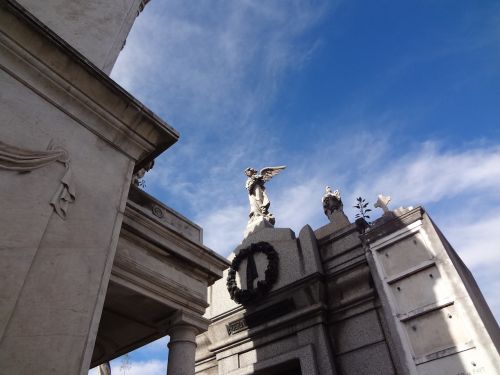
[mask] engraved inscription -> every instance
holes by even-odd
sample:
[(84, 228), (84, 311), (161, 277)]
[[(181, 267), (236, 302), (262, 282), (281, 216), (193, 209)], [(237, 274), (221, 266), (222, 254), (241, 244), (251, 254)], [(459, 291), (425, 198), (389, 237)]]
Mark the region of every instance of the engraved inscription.
[(236, 321), (230, 322), (230, 323), (226, 325), (226, 330), (227, 328), (228, 335), (231, 335), (242, 331), (247, 329), (248, 327), (246, 320), (243, 318)]

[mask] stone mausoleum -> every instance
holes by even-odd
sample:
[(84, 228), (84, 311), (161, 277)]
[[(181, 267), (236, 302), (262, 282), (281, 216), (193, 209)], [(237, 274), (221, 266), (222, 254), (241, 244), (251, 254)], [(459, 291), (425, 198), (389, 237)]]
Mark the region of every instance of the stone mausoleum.
[(108, 77), (130, 29), (146, 2), (139, 0), (0, 0), (0, 209), (0, 375), (87, 374), (90, 369), (166, 335), (170, 335), (168, 374), (194, 374), (195, 336), (208, 328), (209, 320), (203, 317), (207, 306), (207, 287), (221, 277), (229, 262), (203, 245), (202, 228), (134, 186), (157, 156), (178, 140), (179, 133)]
[(423, 208), (388, 210), (388, 197), (380, 196), (377, 204), (384, 214), (371, 225), (361, 218), (352, 224), (343, 214), (340, 194), (327, 189), (322, 203), (331, 223), (315, 231), (307, 225), (297, 235), (288, 228), (275, 228), (264, 183), (285, 167), (246, 170), (251, 216), (243, 241), (227, 260), (203, 245), (202, 228), (136, 186), (155, 158), (178, 140), (179, 133), (108, 77), (133, 23), (148, 0), (0, 0), (0, 224), (0, 375), (87, 374), (90, 367), (95, 367), (169, 334), (168, 374), (325, 374), (423, 374), (432, 375), (499, 374), (499, 329), (472, 276)]
[(437, 375), (500, 374), (500, 336), (498, 326), (470, 272), (422, 207), (391, 210), (387, 207), (389, 197), (379, 196), (376, 206), (383, 210), (382, 216), (370, 225), (362, 217), (351, 224), (343, 212), (340, 194), (328, 188), (323, 200), (329, 224), (315, 230), (306, 224), (297, 236), (291, 229), (257, 225), (230, 256), (231, 266), (224, 274), (224, 279), (215, 282), (208, 290), (209, 307), (205, 316), (211, 321), (208, 331), (197, 336), (196, 375), (222, 374), (241, 375), (245, 374), (370, 375)]

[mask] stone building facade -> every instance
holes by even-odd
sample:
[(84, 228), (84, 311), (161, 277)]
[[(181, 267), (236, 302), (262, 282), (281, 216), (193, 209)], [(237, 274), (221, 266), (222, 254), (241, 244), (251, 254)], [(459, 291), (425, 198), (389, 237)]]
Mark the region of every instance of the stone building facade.
[[(363, 220), (350, 224), (340, 210), (327, 214), (333, 222), (314, 231), (307, 224), (297, 236), (289, 229), (264, 228), (248, 236), (229, 258), (233, 264), (224, 277), (209, 288), (209, 306), (206, 316), (211, 322), (208, 331), (197, 337), (196, 373), (201, 375), (288, 374), (388, 375), (392, 374), (433, 375), (500, 374), (500, 338), (498, 326), (470, 273), (422, 207), (409, 210), (388, 211), (370, 226)], [(278, 278), (267, 278), (269, 269), (277, 270)]]
[(166, 335), (170, 335), (169, 372), (173, 374), (194, 374), (195, 336), (207, 329), (209, 322), (203, 315), (207, 306), (207, 287), (220, 277), (228, 262), (203, 245), (201, 228), (184, 217), (134, 186), (132, 182), (150, 166), (153, 159), (177, 141), (179, 133), (113, 81), (108, 75), (134, 21), (147, 1), (142, 0), (19, 0), (1, 0), (0, 6), (0, 211), (0, 374), (21, 375), (43, 374), (87, 374), (90, 366), (95, 366)]
[(249, 235), (227, 261), (203, 245), (202, 228), (133, 185), (134, 179), (178, 139), (179, 133), (110, 79), (108, 75), (145, 0), (1, 0), (0, 5), (0, 219), (0, 374), (87, 374), (89, 367), (101, 364), (163, 336), (170, 335), (168, 373), (173, 374), (403, 374), (498, 374), (499, 329), (471, 275), (423, 208), (389, 215), (368, 229), (362, 222), (351, 224), (337, 211), (328, 213), (332, 223), (314, 231), (306, 225), (297, 236), (290, 229), (264, 228)]

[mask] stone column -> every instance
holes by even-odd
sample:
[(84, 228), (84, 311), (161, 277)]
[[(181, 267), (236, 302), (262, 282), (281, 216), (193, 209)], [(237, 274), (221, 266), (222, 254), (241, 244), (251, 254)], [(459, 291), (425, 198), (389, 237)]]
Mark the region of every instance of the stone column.
[(195, 359), (196, 343), (195, 339), (198, 332), (198, 328), (192, 325), (181, 323), (172, 327), (170, 331), (170, 341), (168, 345), (169, 351), (167, 375), (195, 375)]

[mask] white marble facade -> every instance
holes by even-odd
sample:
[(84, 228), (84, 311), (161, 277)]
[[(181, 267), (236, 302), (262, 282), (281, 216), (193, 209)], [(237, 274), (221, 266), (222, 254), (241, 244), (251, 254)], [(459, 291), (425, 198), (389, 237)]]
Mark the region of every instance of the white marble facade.
[[(146, 165), (178, 139), (178, 133), (107, 76), (143, 3), (137, 0), (88, 1), (52, 0), (47, 2), (6, 0), (0, 3), (0, 112), (0, 199), (2, 235), (0, 241), (0, 373), (25, 375), (32, 374), (87, 374), (90, 364), (99, 364), (131, 349), (131, 339), (144, 344), (164, 335), (171, 334), (171, 353), (176, 353), (175, 335), (190, 335), (193, 344), (195, 335), (208, 326), (202, 315), (206, 306), (206, 287), (222, 274), (227, 262), (202, 245), (201, 230), (188, 220), (159, 203), (165, 215), (162, 222), (151, 211), (144, 213), (141, 207), (154, 201), (153, 197), (141, 196), (138, 204), (130, 201), (129, 193), (133, 173)], [(109, 332), (118, 319), (109, 319), (109, 311), (131, 310), (124, 316), (123, 327), (129, 327), (133, 337), (114, 341), (112, 351), (100, 332)], [(155, 271), (178, 267), (187, 259), (194, 259), (188, 266), (182, 265), (188, 272), (176, 274), (176, 284), (183, 286), (172, 291)], [(142, 312), (126, 308), (127, 299), (139, 298), (152, 307), (142, 320), (136, 319)], [(170, 365), (182, 369), (171, 373), (194, 373), (194, 363), (173, 355)], [(129, 227), (135, 227), (134, 247), (125, 245), (123, 219)], [(118, 246), (121, 263), (115, 264)], [(155, 325), (148, 325), (148, 319), (155, 319)]]

